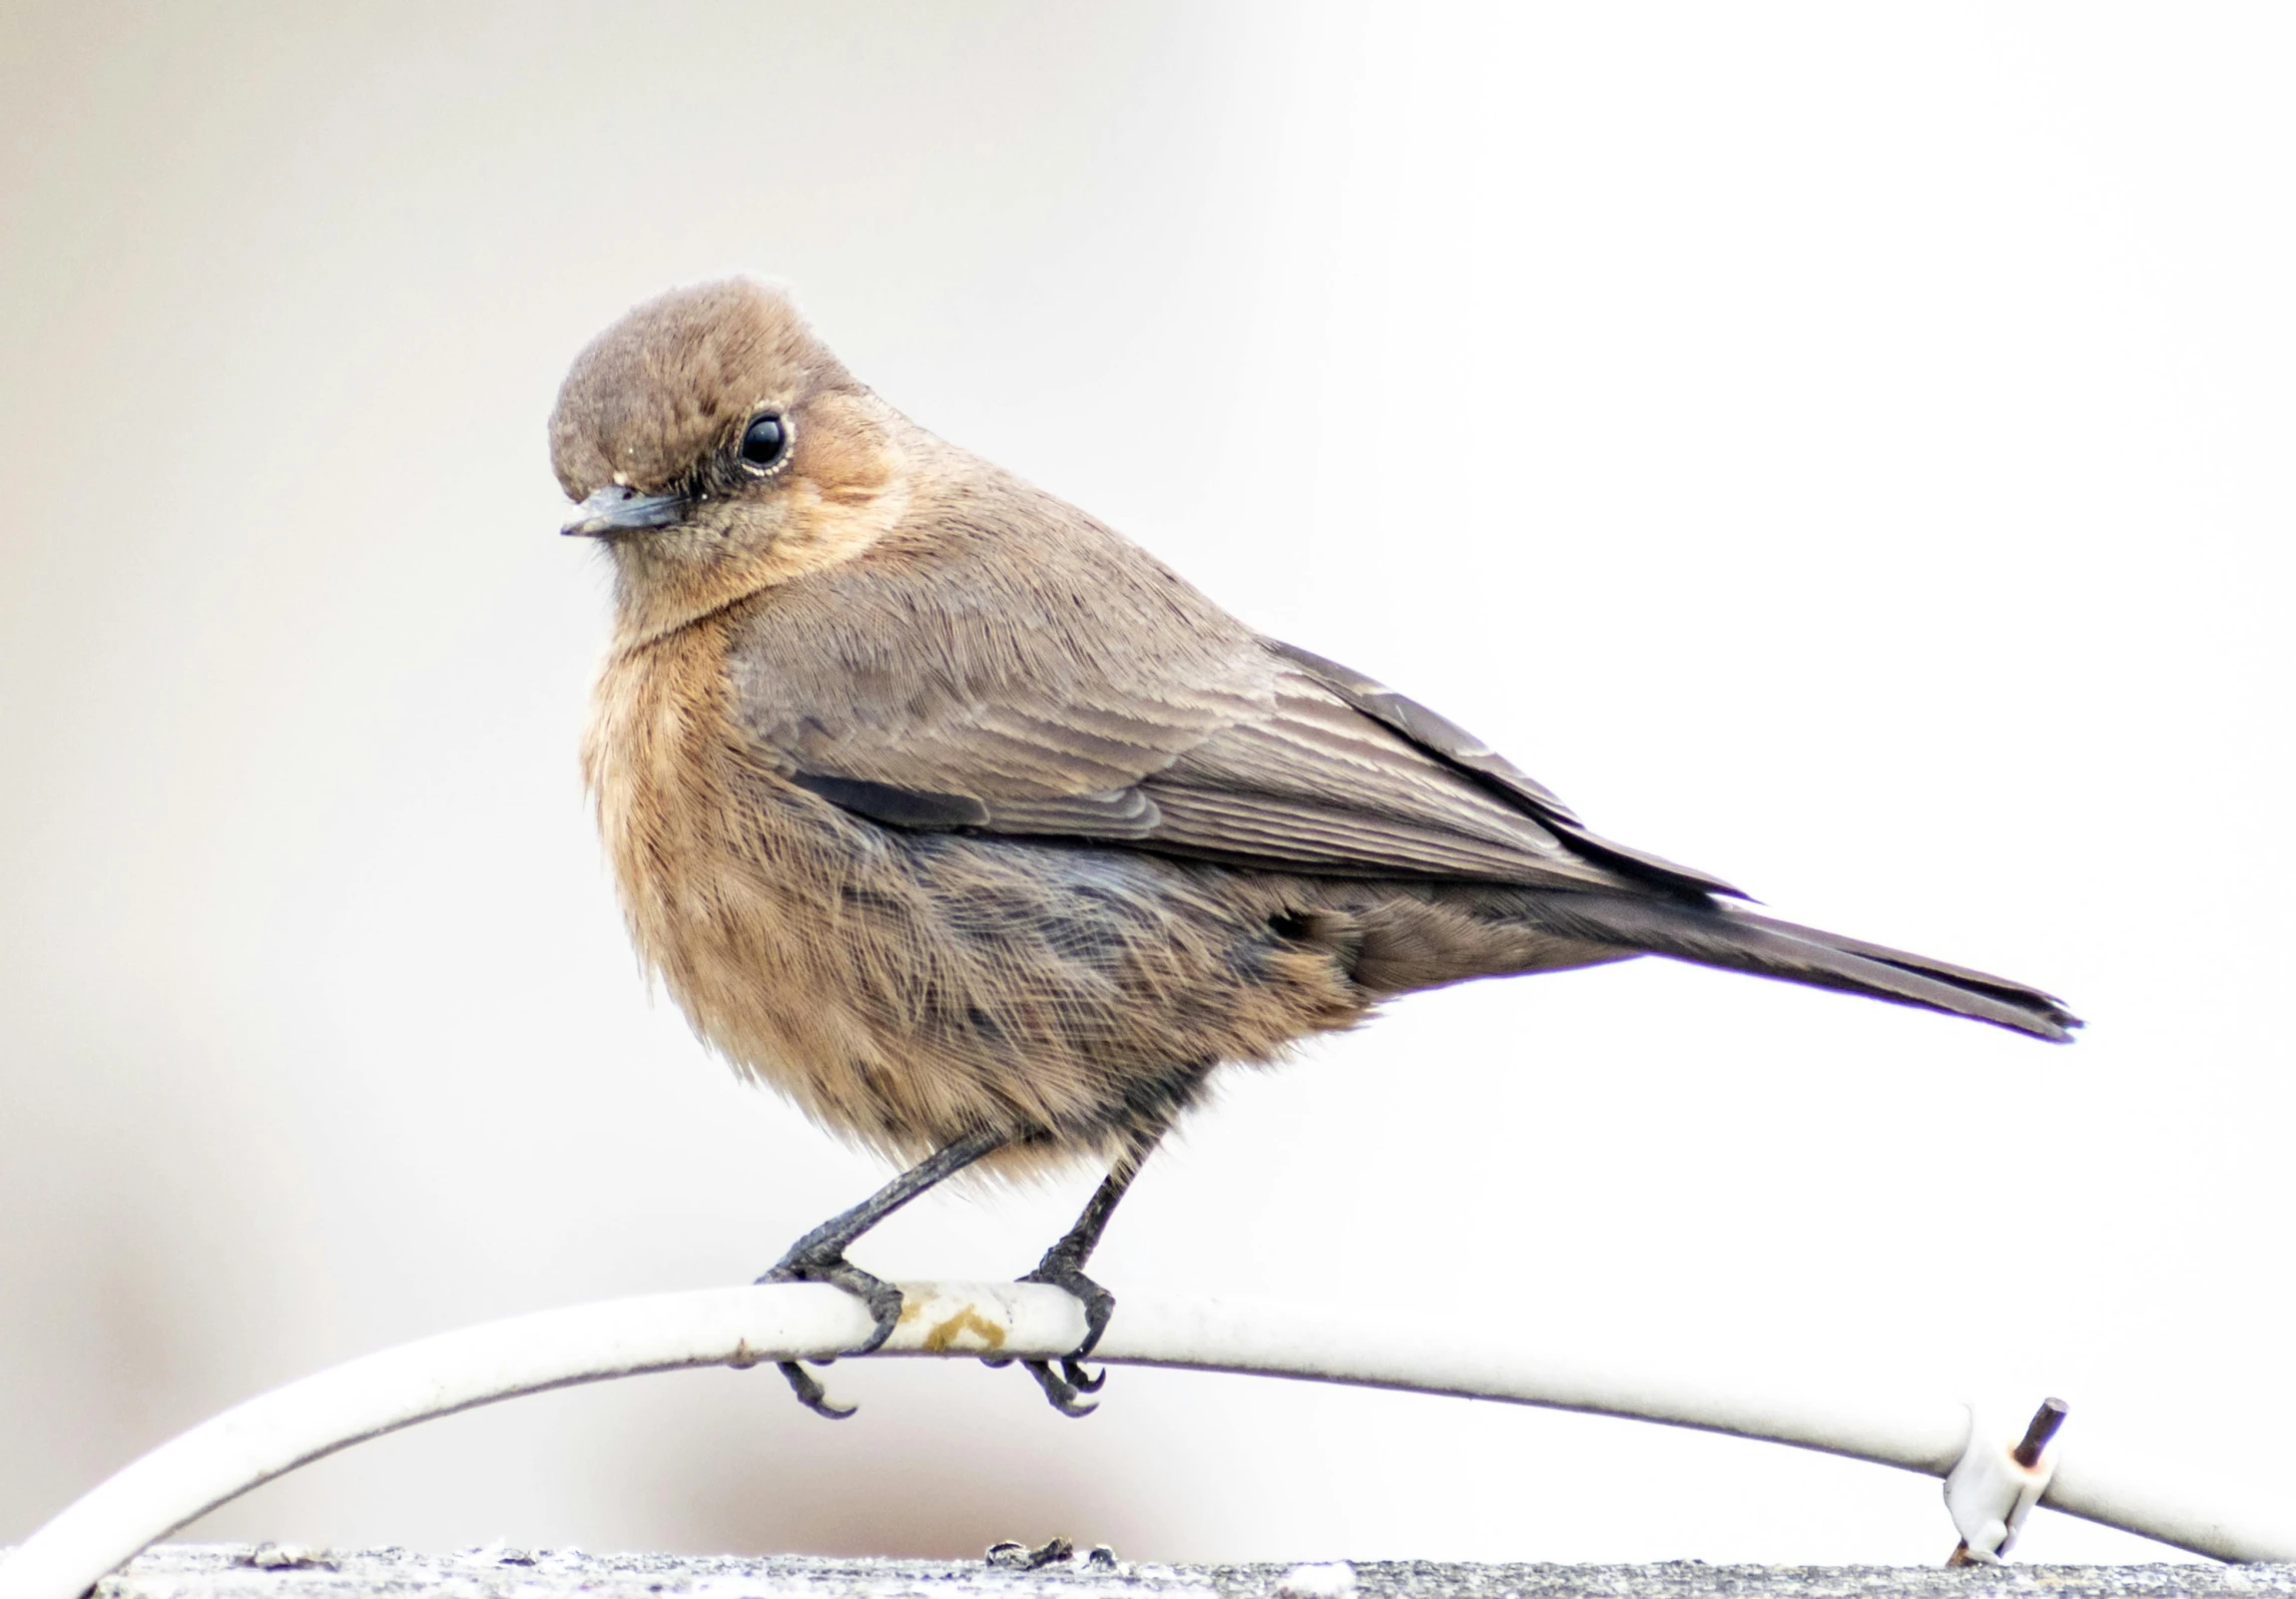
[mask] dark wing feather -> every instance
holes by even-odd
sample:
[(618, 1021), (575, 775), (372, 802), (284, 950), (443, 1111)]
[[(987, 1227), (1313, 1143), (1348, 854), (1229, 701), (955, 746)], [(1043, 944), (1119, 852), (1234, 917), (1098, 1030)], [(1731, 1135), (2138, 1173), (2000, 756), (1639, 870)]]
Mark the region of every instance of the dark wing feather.
[(1209, 737), (1140, 784), (1164, 814), (1155, 840), (1168, 849), (1216, 857), (1278, 862), (1294, 869), (1364, 875), (1445, 877), (1535, 883), (1616, 881), (1608, 872), (1590, 871), (1541, 821), (1505, 798), (1487, 792), (1332, 696), (1322, 685), (1286, 665), (1280, 668), (1269, 705)]
[(790, 774), (791, 781), (844, 809), (889, 825), (932, 831), (988, 824), (989, 808), (978, 799), (963, 795), (905, 789), (882, 783), (800, 770)]
[(1592, 833), (1560, 799), (1461, 728), (1428, 708), (1330, 660), (1277, 641), (1268, 641), (1271, 650), (1301, 668), (1351, 707), (1406, 737), (1415, 745), (1515, 799), (1580, 852), (1618, 866), (1631, 875), (1681, 889), (1745, 898), (1743, 891), (1721, 879)]

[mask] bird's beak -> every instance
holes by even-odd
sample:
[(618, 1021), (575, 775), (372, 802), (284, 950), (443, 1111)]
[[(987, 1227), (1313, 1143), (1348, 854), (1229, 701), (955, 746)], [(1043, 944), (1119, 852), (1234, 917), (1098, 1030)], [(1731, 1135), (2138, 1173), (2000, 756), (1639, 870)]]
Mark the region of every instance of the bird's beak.
[(560, 530), (564, 536), (611, 537), (621, 533), (663, 528), (680, 521), (685, 506), (677, 495), (643, 495), (626, 486), (607, 486), (592, 494), (577, 507), (573, 516)]

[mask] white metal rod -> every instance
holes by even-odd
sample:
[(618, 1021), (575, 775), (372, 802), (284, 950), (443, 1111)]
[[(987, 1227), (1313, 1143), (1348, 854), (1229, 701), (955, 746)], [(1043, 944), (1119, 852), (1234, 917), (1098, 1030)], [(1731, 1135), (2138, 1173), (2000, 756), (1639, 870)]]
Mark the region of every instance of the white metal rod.
[[(779, 1285), (661, 1295), (553, 1311), (438, 1335), (353, 1360), (244, 1402), (136, 1460), (36, 1531), (0, 1568), (0, 1599), (74, 1599), (150, 1544), (256, 1486), (335, 1450), (406, 1425), (519, 1394), (652, 1371), (844, 1354), (867, 1335), (867, 1314), (846, 1293), (820, 1285)], [(1797, 1445), (1942, 1476), (1959, 1456), (1970, 1423), (1960, 1403), (1892, 1407), (1828, 1404), (1721, 1389), (1689, 1377), (1528, 1357), (1518, 1342), (1364, 1314), (1392, 1300), (1391, 1288), (1367, 1283), (1346, 1313), (1128, 1294), (1096, 1357), (1116, 1363), (1233, 1371), (1460, 1395), (1618, 1415)], [(882, 1354), (1056, 1356), (1083, 1335), (1081, 1307), (1058, 1289), (1021, 1284), (902, 1284), (907, 1309)], [(2296, 1560), (2296, 1535), (2286, 1527), (2238, 1527), (2067, 1459), (2043, 1503), (2222, 1560)]]

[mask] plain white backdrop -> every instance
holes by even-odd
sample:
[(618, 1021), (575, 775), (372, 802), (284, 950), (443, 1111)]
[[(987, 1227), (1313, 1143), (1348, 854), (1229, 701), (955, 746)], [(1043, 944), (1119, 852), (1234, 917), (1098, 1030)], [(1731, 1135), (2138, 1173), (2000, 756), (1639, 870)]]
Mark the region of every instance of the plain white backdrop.
[[(1613, 834), (1736, 879), (1783, 913), (2054, 986), (2092, 1023), (2070, 1050), (1869, 1003), (1647, 962), (1426, 996), (1274, 1073), (1240, 1075), (1135, 1190), (1097, 1263), (1110, 1286), (1338, 1299), (1363, 1277), (1417, 1278), (1549, 1345), (1672, 1356), (1812, 1385), (2072, 1401), (2068, 1428), (2186, 1480), (2289, 1503), (2291, 1264), (2289, 580), (2296, 392), (2296, 29), (2276, 6), (1082, 6), (916, 5), (8, 7), (0, 13), (0, 422), (7, 462), (0, 582), (0, 1541), (18, 1536), (130, 1456), (234, 1400), (346, 1355), (470, 1321), (591, 1298), (745, 1280), (884, 1175), (711, 1062), (634, 970), (573, 769), (605, 601), (594, 552), (563, 542), (541, 425), (573, 351), (636, 298), (730, 268), (785, 276), (854, 370), (912, 415), (1123, 527), (1262, 628), (1380, 676), (1476, 730)], [(1585, 1418), (1179, 1373), (1118, 1372), (1089, 1422), (1056, 1417), (1017, 1371), (839, 1365), (846, 1425), (802, 1414), (770, 1372), (689, 1374), (519, 1402), (364, 1447), (255, 1494), (194, 1534), (345, 1542), (963, 1553), (1058, 1531), (1138, 1557), (1937, 1560), (1953, 1540), (1932, 1482), (1770, 1448)], [(1009, 1276), (1029, 1266), (1090, 1185), (931, 1199), (859, 1252), (884, 1275)], [(2147, 1557), (2148, 1546), (2041, 1513), (2021, 1550), (2033, 1560)]]

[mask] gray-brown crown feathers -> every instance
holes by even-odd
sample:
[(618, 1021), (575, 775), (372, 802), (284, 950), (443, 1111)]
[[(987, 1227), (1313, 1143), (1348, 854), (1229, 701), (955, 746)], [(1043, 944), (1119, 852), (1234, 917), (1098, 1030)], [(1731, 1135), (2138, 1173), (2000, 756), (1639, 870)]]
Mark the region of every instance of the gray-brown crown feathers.
[(761, 408), (795, 409), (821, 391), (854, 387), (852, 376), (812, 332), (785, 289), (757, 278), (736, 277), (677, 288), (633, 308), (581, 351), (562, 385), (550, 424), (553, 465), (564, 492), (578, 502), (609, 483), (649, 492), (670, 490)]

